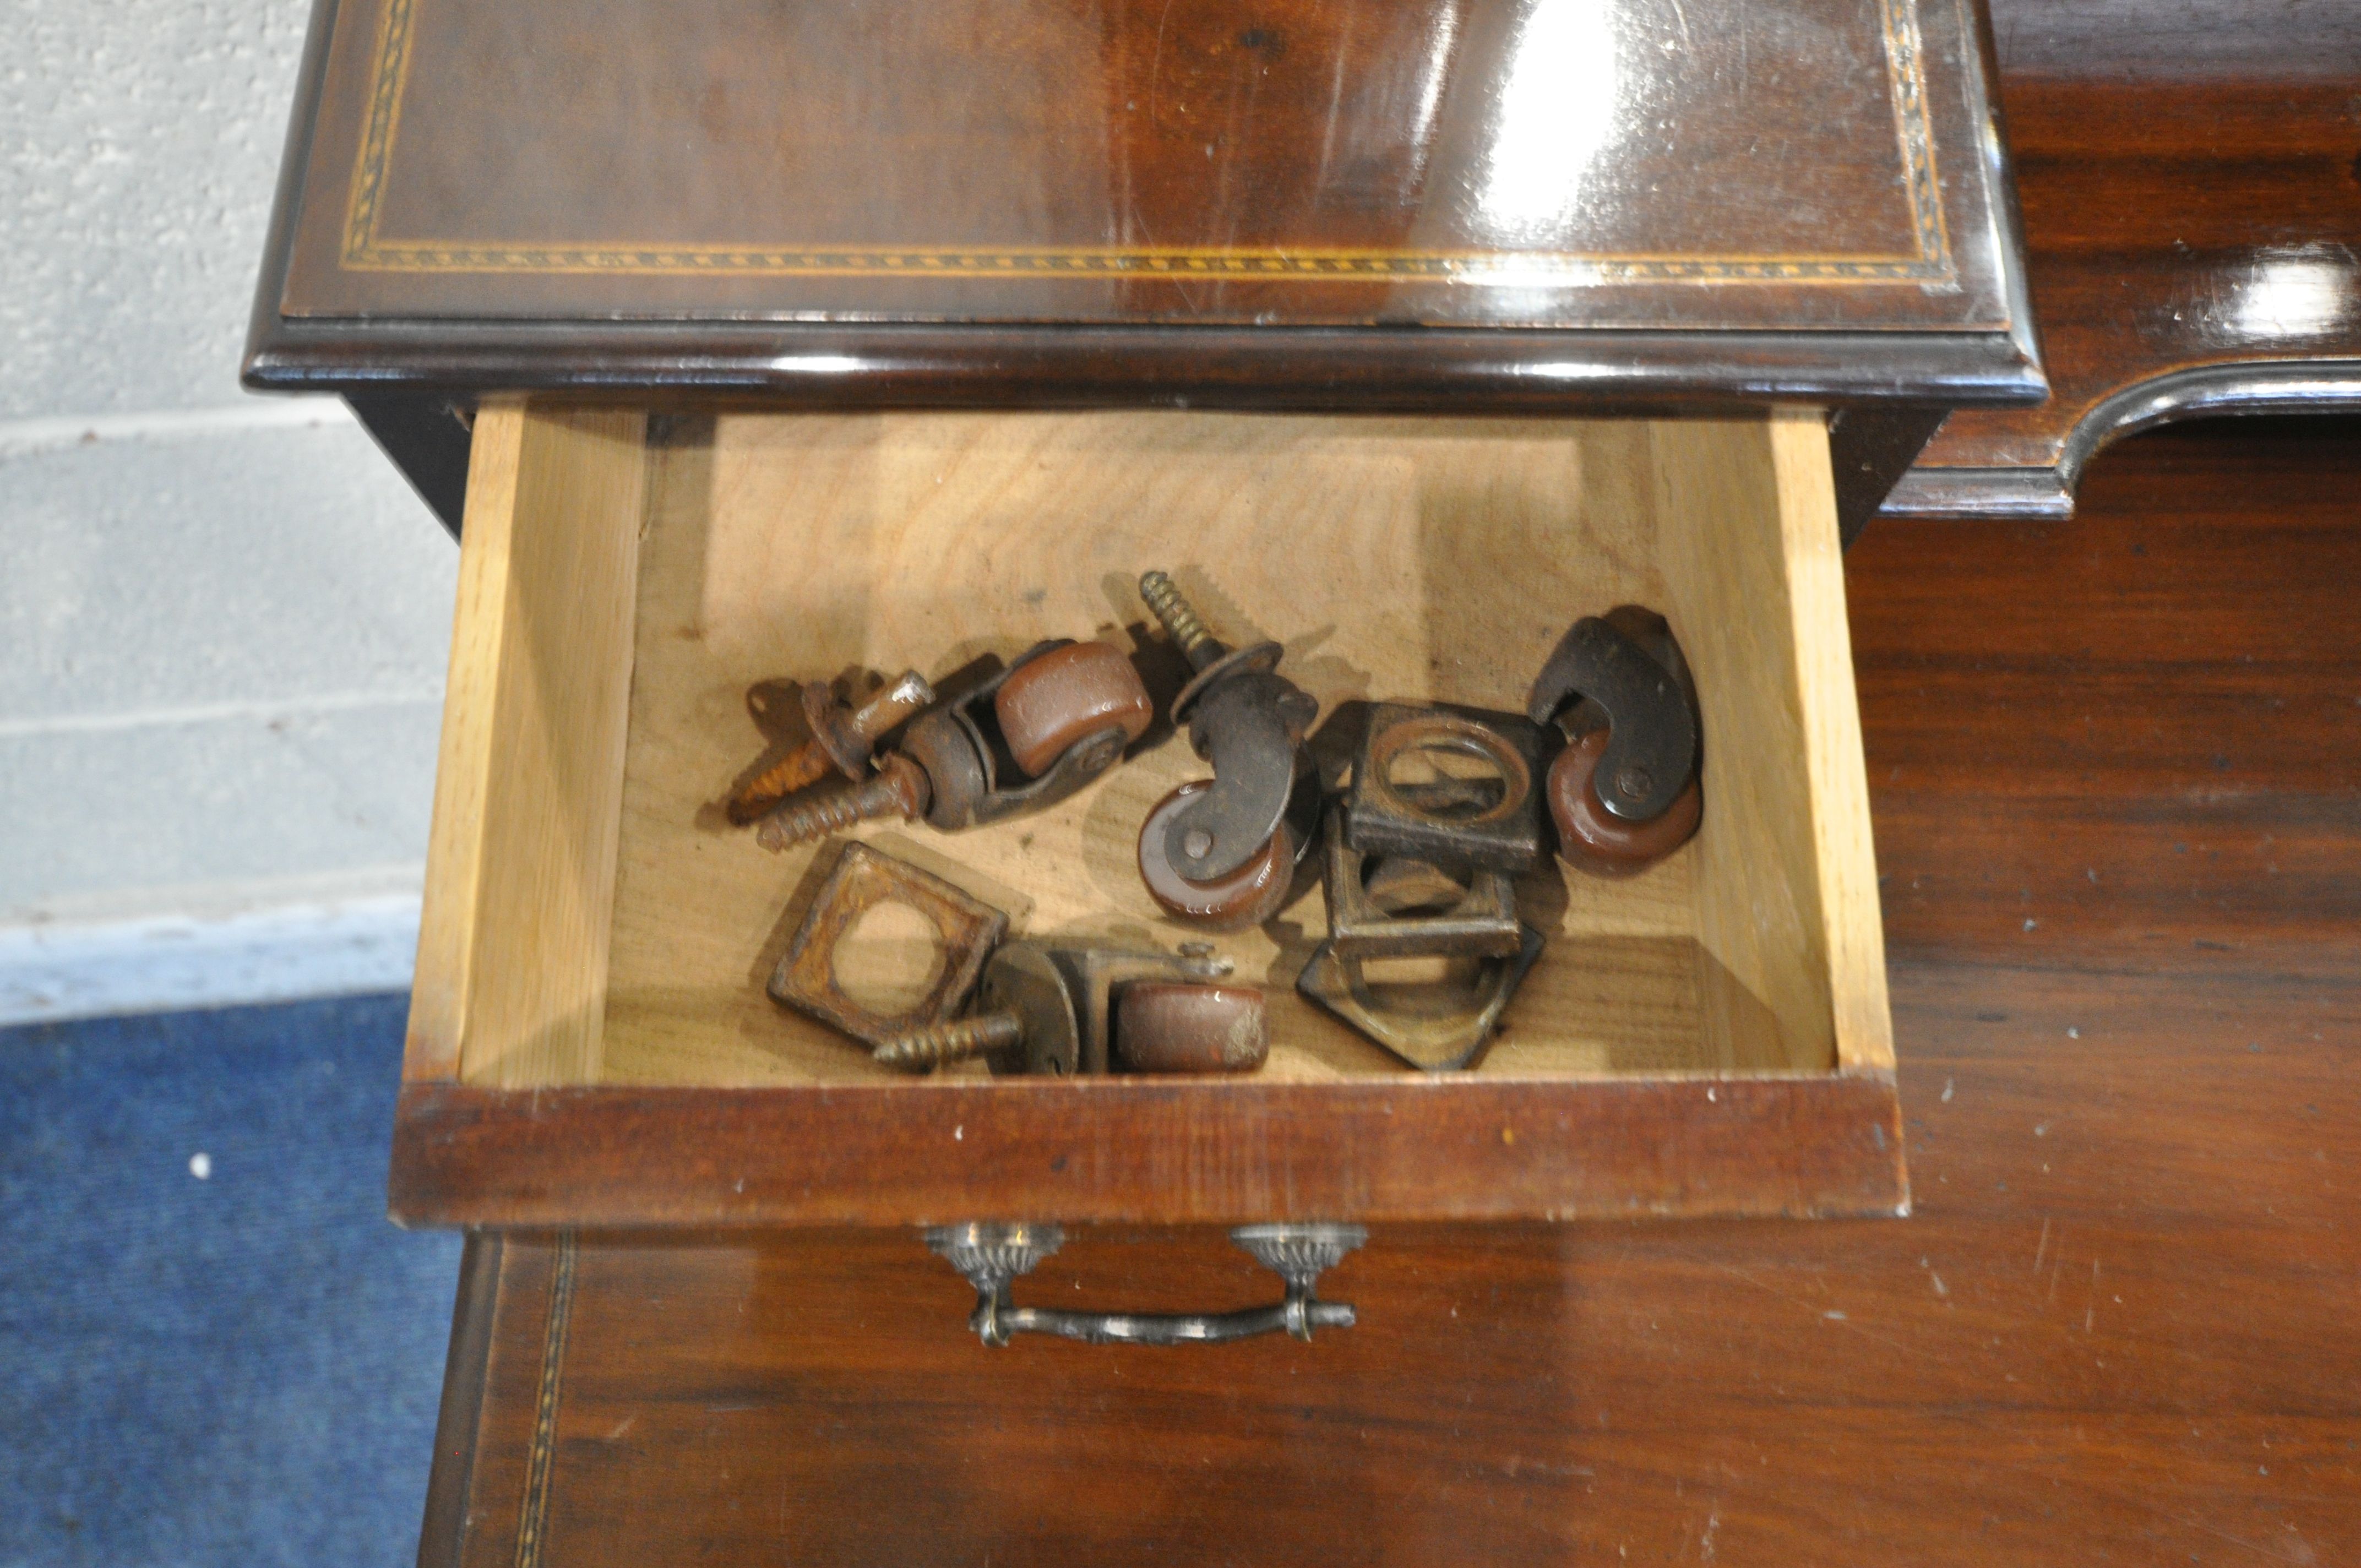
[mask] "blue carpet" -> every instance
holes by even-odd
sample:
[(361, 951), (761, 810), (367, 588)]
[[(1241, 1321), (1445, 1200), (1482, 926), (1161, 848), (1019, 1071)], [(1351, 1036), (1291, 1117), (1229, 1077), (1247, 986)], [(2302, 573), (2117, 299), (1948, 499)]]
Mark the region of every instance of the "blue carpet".
[(414, 1561), (460, 1246), (456, 1235), (404, 1235), (383, 1219), (386, 1166), (405, 1007), (400, 997), (362, 997), (253, 1008), (29, 1026), (0, 1031), (0, 1564), (192, 1568), (392, 1568)]

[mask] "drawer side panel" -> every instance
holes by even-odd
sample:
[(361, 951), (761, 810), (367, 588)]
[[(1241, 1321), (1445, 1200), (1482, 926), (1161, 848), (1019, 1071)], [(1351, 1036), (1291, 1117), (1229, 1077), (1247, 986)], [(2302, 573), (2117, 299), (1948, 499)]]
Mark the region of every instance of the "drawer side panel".
[(590, 1081), (598, 1076), (631, 672), (639, 533), (644, 495), (645, 414), (637, 411), (546, 412), (507, 402), (478, 412), (406, 1072), (411, 1079), (452, 1079), (507, 1086)]

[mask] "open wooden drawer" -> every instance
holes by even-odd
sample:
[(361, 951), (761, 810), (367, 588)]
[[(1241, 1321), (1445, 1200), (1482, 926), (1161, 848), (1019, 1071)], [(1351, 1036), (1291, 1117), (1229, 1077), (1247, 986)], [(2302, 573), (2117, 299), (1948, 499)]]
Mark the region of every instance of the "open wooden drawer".
[[(453, 663), (391, 1191), (397, 1218), (428, 1223), (928, 1223), (984, 1218), (1159, 1223), (1894, 1212), (1906, 1206), (1873, 866), (1825, 424), (1809, 410), (1724, 422), (1175, 413), (666, 413), (489, 402), (476, 418)], [(1704, 826), (1691, 844), (1640, 877), (1605, 882), (1552, 864), (1520, 886), (1520, 905), (1550, 939), (1489, 1054), (1469, 1073), (1422, 1076), (1295, 995), (1292, 982), (1323, 924), (1318, 894), (1219, 947), (1271, 996), (1273, 1052), (1262, 1072), (1241, 1080), (903, 1078), (765, 994), (764, 982), (815, 883), (813, 850), (773, 856), (717, 806), (763, 741), (746, 704), (756, 683), (916, 666), (931, 675), (1051, 636), (1145, 638), (1137, 574), (1171, 569), (1229, 633), (1286, 640), (1291, 677), (1319, 698), (1430, 698), (1510, 709), (1572, 620), (1634, 601), (1667, 614), (1695, 671), (1705, 725)], [(1153, 801), (1206, 767), (1173, 738), (1043, 816), (953, 836), (897, 825), (861, 832), (1010, 910), (1016, 932), (1094, 933), (1170, 947), (1190, 934), (1158, 919), (1132, 866), (1137, 827)]]

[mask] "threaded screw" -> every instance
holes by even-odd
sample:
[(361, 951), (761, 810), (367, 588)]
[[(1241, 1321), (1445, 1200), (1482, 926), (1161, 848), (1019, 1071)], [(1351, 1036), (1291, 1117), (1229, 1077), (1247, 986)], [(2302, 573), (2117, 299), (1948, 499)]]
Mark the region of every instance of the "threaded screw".
[(1169, 575), (1159, 569), (1144, 572), (1137, 586), (1143, 598), (1196, 671), (1207, 668), (1229, 651), (1215, 639)]
[(857, 779), (859, 768), (869, 761), (875, 740), (911, 714), (936, 700), (932, 687), (916, 670), (909, 670), (895, 679), (855, 708), (835, 698), (827, 683), (807, 683), (803, 691), (806, 712), (813, 720), (814, 735), (735, 794), (726, 807), (731, 821), (742, 824), (756, 819), (786, 796), (820, 780), (833, 768)]
[(857, 786), (814, 800), (797, 802), (783, 807), (763, 821), (756, 837), (764, 849), (778, 851), (867, 821), (896, 817), (907, 821), (923, 814), (930, 803), (931, 788), (924, 770), (914, 761), (897, 751), (887, 757), (877, 774)]
[(1015, 1013), (994, 1012), (911, 1030), (887, 1039), (875, 1047), (872, 1056), (879, 1064), (919, 1072), (950, 1062), (1015, 1049), (1024, 1042), (1024, 1027)]

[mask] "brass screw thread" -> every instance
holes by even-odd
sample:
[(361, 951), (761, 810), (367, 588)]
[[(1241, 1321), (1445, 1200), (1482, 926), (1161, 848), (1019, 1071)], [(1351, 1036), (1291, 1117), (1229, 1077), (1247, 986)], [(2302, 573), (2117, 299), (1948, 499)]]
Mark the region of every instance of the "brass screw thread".
[(873, 1058), (880, 1064), (910, 1070), (922, 1070), (950, 1062), (1014, 1048), (1023, 1043), (1023, 1025), (1015, 1013), (993, 1012), (954, 1021), (920, 1027), (889, 1038), (873, 1047)]
[(1138, 587), (1142, 598), (1194, 667), (1202, 670), (1224, 652), (1168, 574), (1157, 569), (1143, 573)]
[(927, 810), (930, 792), (922, 768), (906, 757), (895, 752), (880, 773), (854, 787), (783, 807), (763, 821), (757, 836), (763, 848), (778, 851), (867, 821), (897, 816), (907, 821)]
[[(804, 742), (744, 787), (728, 803), (732, 818), (741, 822), (752, 820), (782, 799), (822, 779), (837, 766), (827, 746), (816, 736)], [(934, 700), (933, 689), (914, 669), (889, 683), (849, 715), (848, 726), (862, 740), (872, 742), (903, 718)]]

